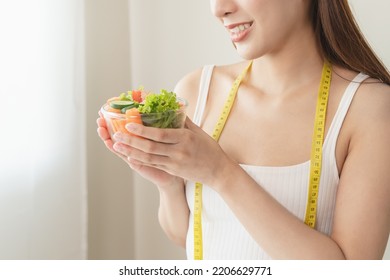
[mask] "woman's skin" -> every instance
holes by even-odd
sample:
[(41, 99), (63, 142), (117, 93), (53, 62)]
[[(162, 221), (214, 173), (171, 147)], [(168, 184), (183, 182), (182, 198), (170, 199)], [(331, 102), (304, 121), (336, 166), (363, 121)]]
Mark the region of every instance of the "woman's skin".
[[(315, 106), (323, 63), (309, 19), (309, 0), (211, 0), (211, 9), (230, 34), (239, 55), (247, 60), (253, 60), (252, 68), (241, 85), (231, 115), (217, 144), (210, 136), (233, 81), (246, 66), (248, 61), (215, 68), (210, 87), (210, 93), (201, 127), (194, 125), (190, 119), (193, 115), (197, 99), (201, 69), (187, 75), (176, 85), (175, 92), (189, 101), (188, 116), (185, 129), (157, 129), (129, 123), (127, 129), (141, 138), (119, 133), (114, 136), (117, 142), (114, 146), (102, 117), (98, 119), (98, 133), (109, 149), (124, 159), (132, 169), (157, 185), (160, 195), (159, 219), (162, 227), (170, 238), (178, 244), (184, 247), (188, 228), (189, 210), (185, 195), (184, 180), (199, 181), (217, 191), (257, 243), (274, 259), (381, 259), (389, 236), (390, 222), (390, 145), (390, 88), (372, 79), (361, 85), (355, 96), (338, 138), (335, 153), (340, 180), (337, 196), (332, 235), (327, 236), (307, 226), (264, 191), (238, 164), (265, 166), (289, 166), (309, 161), (314, 122)], [(328, 107), (325, 135), (328, 130), (341, 98), (349, 82), (358, 73), (334, 66)]]

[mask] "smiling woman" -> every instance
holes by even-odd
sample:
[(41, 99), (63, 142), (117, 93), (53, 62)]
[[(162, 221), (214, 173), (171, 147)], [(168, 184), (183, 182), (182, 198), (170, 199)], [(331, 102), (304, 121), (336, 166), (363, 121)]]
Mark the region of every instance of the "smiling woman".
[(1, 36), (0, 67), (0, 89), (1, 103), (0, 118), (2, 122), (0, 145), (0, 259), (86, 259), (86, 200), (85, 153), (83, 83), (83, 44), (82, 36), (83, 24), (83, 6), (80, 1), (20, 0), (20, 1), (0, 1), (0, 32)]

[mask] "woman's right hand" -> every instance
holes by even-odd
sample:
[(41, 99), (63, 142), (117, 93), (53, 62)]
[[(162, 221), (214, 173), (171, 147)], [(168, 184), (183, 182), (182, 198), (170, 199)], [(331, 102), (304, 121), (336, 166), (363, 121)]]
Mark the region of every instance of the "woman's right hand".
[[(135, 171), (141, 175), (141, 176), (150, 181), (159, 187), (159, 189), (163, 189), (170, 186), (179, 184), (184, 185), (183, 179), (172, 175), (164, 171), (148, 166), (146, 166), (119, 153), (115, 150), (115, 146), (112, 140), (108, 131), (106, 123), (104, 119), (99, 113), (100, 117), (97, 119), (97, 123), (98, 127), (97, 132), (99, 136), (109, 150), (121, 158)], [(125, 145), (124, 143), (119, 144), (119, 143), (115, 145)]]

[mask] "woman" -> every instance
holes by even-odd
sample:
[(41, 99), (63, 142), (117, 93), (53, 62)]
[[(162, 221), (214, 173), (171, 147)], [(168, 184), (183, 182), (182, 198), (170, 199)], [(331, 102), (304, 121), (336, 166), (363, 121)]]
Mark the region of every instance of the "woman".
[[(211, 0), (212, 11), (226, 28), (238, 53), (245, 61), (232, 65), (204, 68), (187, 75), (178, 83), (175, 92), (189, 101), (188, 116), (185, 129), (167, 130), (144, 127), (140, 125), (128, 125), (127, 129), (141, 138), (118, 133), (114, 136), (117, 142), (114, 146), (108, 135), (103, 118), (98, 119), (98, 133), (108, 148), (124, 159), (132, 169), (157, 185), (160, 195), (159, 219), (163, 229), (174, 242), (187, 248), (188, 258), (223, 259), (381, 259), (389, 236), (390, 220), (390, 145), (390, 75), (365, 42), (354, 22), (346, 0)], [(225, 102), (233, 83), (242, 72), (242, 77), (236, 97), (226, 105), (232, 107), (217, 143), (211, 136), (221, 115)], [(312, 200), (311, 176), (319, 176), (311, 165), (320, 154), (310, 151), (317, 139), (322, 149), (319, 189)], [(316, 106), (326, 106), (323, 136), (312, 133), (319, 120)], [(328, 94), (327, 105), (316, 105), (318, 97), (319, 87)], [(200, 197), (203, 199), (201, 213), (194, 210), (200, 201), (193, 202)], [(310, 209), (316, 211), (314, 215), (307, 214)], [(330, 79), (330, 90), (325, 86)]]

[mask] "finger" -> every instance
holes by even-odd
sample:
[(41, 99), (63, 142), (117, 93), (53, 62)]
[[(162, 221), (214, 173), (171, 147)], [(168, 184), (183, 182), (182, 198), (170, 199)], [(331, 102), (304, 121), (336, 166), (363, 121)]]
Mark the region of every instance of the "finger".
[(104, 142), (105, 145), (108, 149), (116, 154), (119, 154), (114, 150), (113, 146), (114, 144), (112, 140), (110, 139), (106, 140)]
[(143, 163), (135, 159), (129, 157), (128, 160), (129, 166), (134, 170), (138, 172), (142, 172), (142, 169), (149, 168), (154, 168), (154, 167), (146, 165)]
[(134, 148), (144, 152), (145, 153), (157, 155), (167, 156), (171, 154), (172, 154), (172, 143), (163, 143), (137, 136), (119, 132), (118, 132), (113, 135), (116, 142), (123, 143)]
[(107, 127), (106, 122), (103, 118), (98, 118), (96, 121), (98, 126), (101, 127)]
[(109, 134), (108, 130), (104, 127), (98, 127), (97, 130), (97, 132), (99, 136), (103, 141), (110, 140), (111, 140), (110, 134)]
[(116, 142), (113, 147), (115, 151), (121, 154), (129, 159), (138, 161), (144, 165), (147, 165), (152, 167), (156, 166), (165, 165), (169, 162), (169, 157), (156, 154), (154, 154), (146, 153), (141, 150), (134, 148), (122, 143)]
[(136, 171), (140, 171), (141, 167), (142, 167), (142, 163), (140, 163), (140, 162), (136, 160), (132, 160), (131, 158), (128, 158), (128, 162), (130, 167), (134, 170)]
[(174, 175), (170, 173), (163, 168), (161, 168), (158, 166), (153, 165), (153, 166), (148, 165), (131, 158), (129, 158), (128, 161), (129, 166), (135, 171), (139, 173), (144, 173), (142, 174), (154, 172), (156, 168), (157, 169), (171, 175)]
[(156, 128), (144, 126), (139, 124), (131, 123), (126, 125), (126, 129), (133, 134), (158, 142), (166, 143), (171, 144), (175, 144), (179, 142), (180, 134), (182, 130), (183, 129), (160, 128)]
[(113, 147), (114, 144), (107, 131), (103, 131), (105, 130), (101, 128), (98, 128), (98, 133), (100, 137), (103, 141), (106, 147), (113, 152), (116, 153)]

